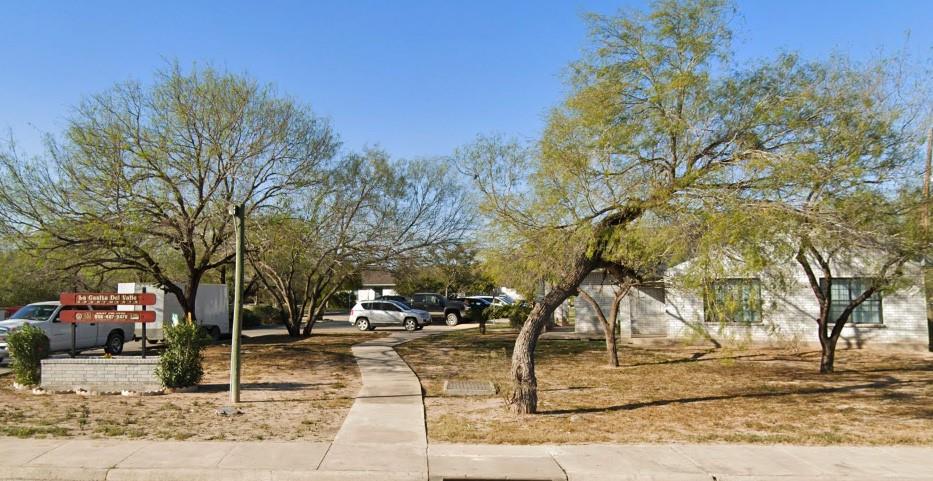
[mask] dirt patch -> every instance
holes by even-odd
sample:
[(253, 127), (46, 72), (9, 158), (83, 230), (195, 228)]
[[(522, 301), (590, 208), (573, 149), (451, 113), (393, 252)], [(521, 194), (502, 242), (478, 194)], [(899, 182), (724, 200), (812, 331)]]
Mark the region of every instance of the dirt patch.
[(266, 336), (244, 339), (242, 365), (240, 414), (228, 417), (217, 415), (217, 409), (227, 404), (229, 373), (229, 344), (211, 345), (205, 351), (205, 375), (198, 392), (135, 397), (109, 395), (89, 397), (67, 394), (38, 396), (13, 390), (10, 377), (5, 377), (0, 384), (0, 435), (27, 437), (66, 437), (216, 440), (331, 440), (339, 428), (361, 385), (359, 372), (349, 346), (382, 334), (376, 333), (355, 334), (317, 334), (307, 339), (296, 339), (285, 336)]
[[(498, 443), (667, 442), (717, 442), (823, 444), (933, 444), (933, 354), (869, 350), (838, 351), (835, 375), (818, 374), (819, 352), (797, 352), (788, 349), (754, 348), (739, 350), (686, 347), (621, 347), (619, 369), (606, 368), (603, 341), (541, 340), (537, 347), (540, 415), (518, 417), (506, 412), (504, 398), (510, 391), (508, 372), (515, 333), (501, 331), (485, 335), (467, 331), (411, 342), (397, 348), (419, 376), (427, 392), (426, 405), (430, 441)], [(499, 387), (499, 396), (480, 398), (446, 397), (441, 393), (444, 379), (492, 380)]]

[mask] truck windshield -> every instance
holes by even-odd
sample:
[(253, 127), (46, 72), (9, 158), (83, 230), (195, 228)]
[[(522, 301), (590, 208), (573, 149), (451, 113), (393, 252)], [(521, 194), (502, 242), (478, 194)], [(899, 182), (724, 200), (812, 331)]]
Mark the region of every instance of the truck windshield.
[(43, 321), (49, 319), (49, 318), (55, 310), (57, 306), (53, 305), (27, 305), (15, 312), (9, 319), (21, 319), (39, 321)]

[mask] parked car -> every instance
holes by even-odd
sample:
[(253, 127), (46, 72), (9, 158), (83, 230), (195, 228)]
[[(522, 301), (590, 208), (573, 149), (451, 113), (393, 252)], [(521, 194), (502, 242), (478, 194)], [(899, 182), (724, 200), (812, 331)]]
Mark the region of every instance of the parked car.
[(370, 301), (360, 301), (351, 309), (348, 319), (349, 323), (362, 331), (373, 330), (378, 326), (402, 326), (408, 331), (420, 330), (426, 325), (431, 324), (431, 315), (427, 311), (414, 308), (403, 302), (387, 300), (374, 300)]
[(499, 306), (512, 305), (513, 301), (507, 297), (499, 296), (468, 296), (468, 298), (475, 299), (480, 299), (485, 301), (489, 303), (493, 306)]
[(487, 302), (475, 299), (448, 299), (443, 295), (436, 293), (417, 293), (412, 296), (412, 304), (415, 308), (422, 309), (429, 312), (433, 318), (439, 319), (443, 319), (446, 325), (451, 326), (455, 326), (464, 321), (479, 321), (480, 317), (480, 312), (488, 306)]
[[(55, 352), (69, 351), (71, 347), (71, 324), (60, 322), (60, 311), (65, 310), (95, 310), (89, 306), (63, 306), (56, 301), (29, 304), (24, 306), (12, 315), (10, 319), (0, 322), (0, 360), (9, 359), (9, 354), (6, 339), (10, 333), (27, 324), (31, 324), (43, 330), (49, 339), (50, 351)], [(133, 339), (133, 325), (118, 323), (77, 323), (75, 329), (75, 346), (78, 351), (103, 347), (108, 354), (122, 354), (124, 342)]]
[(410, 305), (411, 301), (407, 298), (403, 296), (397, 295), (386, 295), (380, 296), (375, 298), (375, 300), (387, 300), (405, 303), (406, 305)]

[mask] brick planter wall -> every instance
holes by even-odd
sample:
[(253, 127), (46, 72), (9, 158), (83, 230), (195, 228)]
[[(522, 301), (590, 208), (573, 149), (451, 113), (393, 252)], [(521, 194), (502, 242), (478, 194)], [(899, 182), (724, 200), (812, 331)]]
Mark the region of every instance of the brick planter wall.
[(79, 388), (89, 391), (101, 393), (118, 393), (123, 391), (150, 392), (162, 390), (162, 384), (155, 374), (158, 358), (117, 357), (109, 359), (101, 358), (89, 359), (85, 358), (77, 359), (47, 359), (41, 361), (41, 387), (46, 390), (61, 391), (71, 391)]

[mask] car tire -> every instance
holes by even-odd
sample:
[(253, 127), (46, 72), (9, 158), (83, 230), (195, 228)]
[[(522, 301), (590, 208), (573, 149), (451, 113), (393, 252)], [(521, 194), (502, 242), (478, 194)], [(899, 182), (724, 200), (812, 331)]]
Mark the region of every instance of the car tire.
[(453, 327), (459, 324), (461, 320), (459, 315), (454, 312), (450, 312), (445, 317), (445, 322), (447, 326)]
[(369, 320), (365, 318), (359, 318), (356, 322), (357, 328), (361, 331), (369, 331), (373, 329)]
[(416, 319), (411, 317), (405, 319), (403, 324), (406, 331), (412, 332), (418, 329), (418, 323)]
[(124, 337), (122, 333), (118, 332), (111, 332), (108, 336), (107, 341), (105, 347), (105, 353), (112, 355), (118, 355), (122, 353), (124, 345)]
[(218, 326), (210, 326), (208, 329), (208, 334), (212, 341), (216, 342), (220, 340), (221, 334), (220, 330)]

